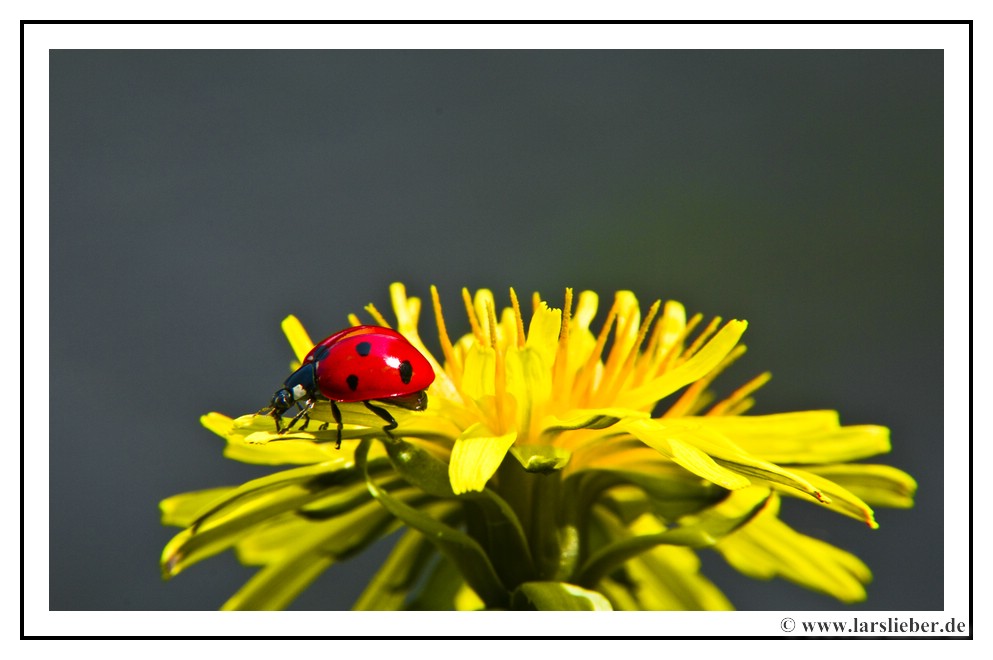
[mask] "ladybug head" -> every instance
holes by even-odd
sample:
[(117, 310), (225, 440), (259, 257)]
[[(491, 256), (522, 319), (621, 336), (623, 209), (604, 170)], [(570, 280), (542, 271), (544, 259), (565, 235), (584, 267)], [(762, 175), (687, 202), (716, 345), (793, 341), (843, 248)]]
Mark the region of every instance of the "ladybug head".
[(291, 390), (286, 388), (282, 388), (275, 393), (271, 400), (270, 407), (273, 415), (278, 416), (282, 415), (288, 409), (293, 406), (296, 400)]

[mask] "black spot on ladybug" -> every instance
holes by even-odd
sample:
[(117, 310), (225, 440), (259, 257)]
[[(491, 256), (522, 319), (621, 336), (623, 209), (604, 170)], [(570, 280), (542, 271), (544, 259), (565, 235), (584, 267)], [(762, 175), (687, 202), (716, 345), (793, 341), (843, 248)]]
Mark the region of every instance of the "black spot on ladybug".
[(353, 392), (357, 390), (359, 383), (359, 379), (357, 375), (353, 374), (347, 376), (346, 381), (349, 387)]
[(356, 351), (359, 355), (363, 357), (368, 356), (371, 351), (372, 346), (370, 342), (364, 341), (356, 344)]
[(413, 374), (413, 370), (412, 366), (410, 362), (406, 360), (401, 362), (398, 369), (401, 379), (404, 384), (409, 384), (411, 380)]

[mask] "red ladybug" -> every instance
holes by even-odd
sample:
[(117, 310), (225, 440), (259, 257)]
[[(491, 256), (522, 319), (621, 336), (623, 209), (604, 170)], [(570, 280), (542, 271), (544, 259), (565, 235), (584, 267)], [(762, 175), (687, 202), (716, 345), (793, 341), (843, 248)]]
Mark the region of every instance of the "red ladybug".
[[(286, 433), (301, 417), (305, 420), (302, 429), (309, 423), (309, 412), (319, 400), (328, 400), (338, 428), (337, 448), (341, 445), (342, 422), (338, 402), (360, 402), (386, 422), (384, 430), (387, 434), (398, 425), (388, 411), (371, 402), (381, 402), (417, 411), (427, 408), (426, 389), (435, 379), (434, 370), (425, 357), (399, 333), (388, 328), (376, 326), (355, 326), (336, 333), (319, 342), (304, 358), (300, 367), (286, 379), (284, 386), (273, 395), (269, 408), (264, 411), (274, 418), (278, 433)], [(282, 416), (290, 407), (305, 402), (298, 413), (286, 427), (282, 428)]]

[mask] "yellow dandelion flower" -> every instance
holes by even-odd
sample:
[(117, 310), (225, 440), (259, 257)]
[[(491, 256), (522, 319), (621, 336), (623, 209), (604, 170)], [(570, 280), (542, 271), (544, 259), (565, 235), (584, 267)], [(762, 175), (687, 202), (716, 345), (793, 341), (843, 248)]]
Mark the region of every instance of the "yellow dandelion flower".
[[(399, 529), (406, 529), (354, 607), (358, 609), (731, 609), (731, 603), (701, 572), (696, 550), (714, 547), (734, 569), (757, 578), (781, 577), (849, 603), (865, 599), (870, 570), (852, 554), (792, 530), (777, 516), (781, 497), (795, 497), (877, 527), (871, 506), (910, 507), (917, 484), (896, 467), (855, 462), (890, 450), (888, 429), (876, 425), (842, 426), (836, 412), (824, 410), (747, 416), (754, 392), (770, 379), (762, 373), (719, 401), (712, 395), (711, 382), (744, 352), (745, 321), (688, 317), (681, 303), (656, 301), (644, 311), (630, 291), (616, 293), (598, 330), (599, 298), (594, 292), (566, 293), (560, 309), (533, 295), (527, 315), (512, 288), (509, 307), (500, 310), (491, 291), (461, 292), (471, 332), (454, 340), (449, 336), (438, 290), (430, 291), (441, 354), (430, 352), (418, 333), (422, 303), (397, 283), (390, 289), (395, 324), (370, 305), (367, 309), (375, 325), (393, 328), (424, 356), (435, 374), (427, 390), (427, 409), (314, 398), (303, 413), (319, 423), (278, 428), (272, 412), (233, 419), (215, 412), (202, 417), (203, 425), (226, 440), (226, 456), (243, 462), (297, 466), (233, 487), (187, 493), (162, 501), (163, 523), (185, 528), (162, 551), (163, 576), (172, 577), (195, 562), (232, 547), (242, 562), (262, 568), (224, 607), (230, 609), (284, 608), (324, 570)], [(291, 316), (282, 325), (300, 367), (315, 344), (299, 322)]]

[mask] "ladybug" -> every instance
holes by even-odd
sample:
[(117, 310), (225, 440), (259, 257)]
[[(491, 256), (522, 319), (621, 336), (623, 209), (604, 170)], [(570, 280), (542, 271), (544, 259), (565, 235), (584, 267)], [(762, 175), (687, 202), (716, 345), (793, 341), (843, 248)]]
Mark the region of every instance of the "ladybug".
[[(338, 432), (336, 448), (341, 444), (342, 420), (337, 403), (360, 402), (387, 423), (383, 430), (388, 434), (397, 427), (397, 422), (388, 411), (372, 402), (386, 403), (418, 412), (427, 408), (426, 388), (434, 381), (435, 373), (427, 359), (401, 334), (386, 327), (363, 325), (343, 329), (319, 342), (304, 358), (300, 366), (273, 396), (269, 407), (260, 411), (273, 417), (279, 434), (288, 432), (299, 419), (304, 418), (303, 430), (309, 421), (309, 412), (319, 400), (329, 401)], [(284, 429), (282, 425), (282, 415), (295, 404), (302, 408)]]

